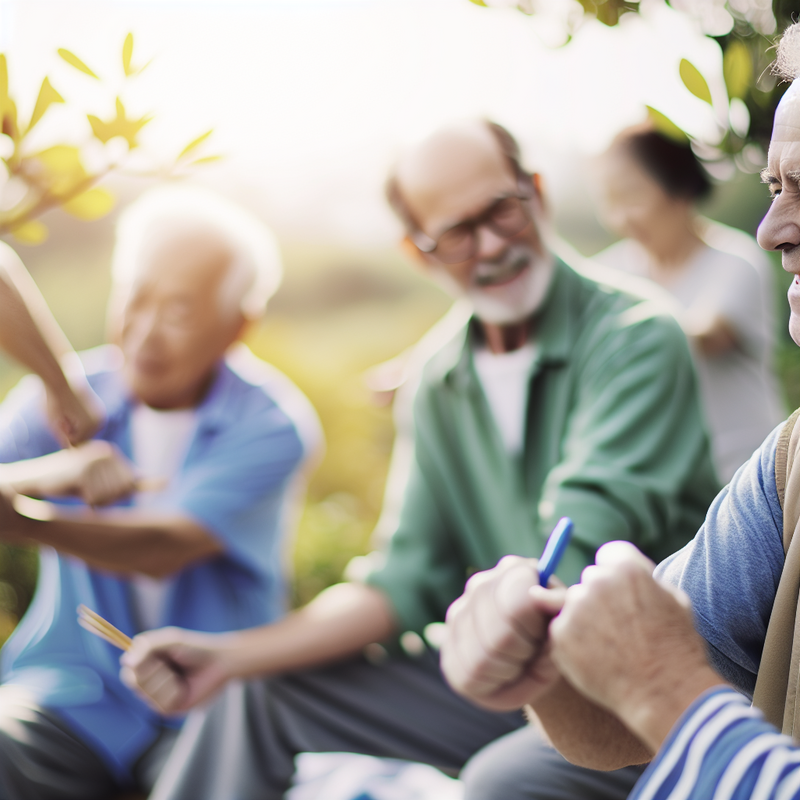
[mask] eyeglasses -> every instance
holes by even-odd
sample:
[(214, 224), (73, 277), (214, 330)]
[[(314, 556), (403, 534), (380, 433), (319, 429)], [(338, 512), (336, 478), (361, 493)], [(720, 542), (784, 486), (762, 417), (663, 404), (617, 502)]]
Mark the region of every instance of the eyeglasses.
[(485, 226), (497, 235), (508, 238), (520, 233), (532, 221), (524, 201), (530, 200), (530, 195), (510, 195), (498, 199), (480, 214), (470, 219), (465, 220), (445, 231), (435, 240), (418, 229), (408, 235), (418, 249), (444, 263), (451, 264), (466, 261), (474, 257), (478, 250), (478, 228)]

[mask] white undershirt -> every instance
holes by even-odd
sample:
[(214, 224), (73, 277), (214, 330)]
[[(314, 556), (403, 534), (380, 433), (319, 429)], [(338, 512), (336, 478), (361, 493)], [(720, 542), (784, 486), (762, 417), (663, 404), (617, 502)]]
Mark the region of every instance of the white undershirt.
[(474, 360), (475, 368), (502, 439), (506, 451), (511, 455), (517, 455), (522, 452), (524, 444), (525, 423), (528, 395), (528, 385), (532, 366), (535, 360), (537, 348), (534, 343), (529, 343), (521, 348), (510, 352), (497, 354), (485, 348), (474, 351)]
[[(182, 466), (196, 426), (196, 413), (194, 409), (183, 409), (162, 411), (140, 404), (133, 411), (131, 423), (131, 437), (133, 461), (142, 477), (170, 481)], [(159, 627), (163, 622), (164, 603), (172, 578), (158, 579), (143, 575), (136, 575), (132, 581), (133, 602), (138, 621), (143, 630)], [(141, 508), (157, 508), (163, 499), (163, 491), (143, 491), (136, 495), (135, 504)]]

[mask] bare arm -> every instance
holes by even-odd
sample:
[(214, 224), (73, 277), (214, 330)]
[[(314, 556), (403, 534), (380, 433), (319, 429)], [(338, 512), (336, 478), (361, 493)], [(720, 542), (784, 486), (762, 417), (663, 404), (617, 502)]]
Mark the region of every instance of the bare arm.
[(143, 574), (159, 578), (169, 576), (194, 561), (212, 557), (222, 552), (222, 546), (208, 531), (196, 522), (180, 514), (134, 509), (113, 509), (101, 511), (69, 508), (11, 493), (7, 490), (0, 498), (0, 530), (3, 539), (14, 543), (47, 545), (63, 553), (79, 557), (92, 567), (126, 575)]
[(728, 320), (720, 314), (713, 315), (685, 314), (681, 322), (684, 331), (703, 355), (713, 358), (724, 354), (740, 345), (736, 332)]
[(561, 613), (551, 624), (552, 657), (567, 680), (589, 699), (613, 712), (652, 752), (656, 752), (682, 714), (701, 693), (724, 682), (707, 663), (704, 642), (695, 630), (688, 596), (671, 587), (659, 585), (652, 576), (653, 564), (628, 542), (614, 542), (601, 547), (596, 556), (597, 566), (585, 569), (581, 584), (569, 588)]
[(38, 289), (14, 251), (0, 242), (0, 347), (13, 357), (42, 378), (48, 394), (48, 416), (58, 435), (75, 444), (90, 437), (100, 425), (102, 418), (101, 406), (86, 382), (80, 363), (71, 346), (50, 312)]
[(132, 649), (123, 656), (122, 680), (162, 713), (177, 713), (188, 709), (210, 697), (229, 679), (268, 675), (309, 667), (355, 654), (369, 643), (385, 640), (397, 630), (390, 603), (379, 590), (357, 583), (342, 583), (326, 589), (309, 604), (274, 624), (226, 634), (205, 634), (173, 628), (148, 632), (135, 637)]
[(551, 691), (526, 708), (529, 718), (538, 725), (555, 748), (570, 762), (586, 768), (606, 771), (648, 762), (653, 758), (653, 752), (612, 713), (596, 704), (578, 692), (562, 677)]

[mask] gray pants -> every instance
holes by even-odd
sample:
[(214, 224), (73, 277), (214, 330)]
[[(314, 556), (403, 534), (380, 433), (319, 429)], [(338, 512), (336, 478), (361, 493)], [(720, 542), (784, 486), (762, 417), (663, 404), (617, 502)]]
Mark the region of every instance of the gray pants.
[(142, 757), (136, 765), (134, 786), (120, 787), (99, 757), (70, 730), (55, 713), (38, 705), (24, 689), (11, 685), (0, 686), (0, 800), (107, 800), (123, 788), (149, 791), (168, 756), (177, 735), (176, 731), (165, 729), (159, 739)]
[(437, 655), (428, 652), (417, 658), (396, 657), (376, 666), (359, 657), (331, 666), (246, 684), (232, 684), (208, 710), (191, 714), (151, 796), (151, 800), (279, 800), (291, 784), (295, 756), (301, 752), (351, 752), (427, 763), (457, 775), (465, 764), (466, 800), (523, 800), (575, 800), (582, 798), (624, 800), (641, 772), (639, 767), (608, 773), (595, 772), (570, 765), (541, 740), (533, 727), (526, 725), (521, 713), (494, 714), (478, 709), (454, 694), (440, 677)]

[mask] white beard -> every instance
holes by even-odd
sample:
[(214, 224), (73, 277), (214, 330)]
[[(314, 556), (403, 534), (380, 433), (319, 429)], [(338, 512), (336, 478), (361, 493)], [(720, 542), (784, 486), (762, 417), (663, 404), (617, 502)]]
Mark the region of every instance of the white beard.
[(526, 258), (527, 264), (517, 277), (507, 283), (495, 286), (478, 284), (474, 279), (466, 292), (443, 268), (435, 269), (434, 276), (447, 292), (455, 296), (467, 296), (471, 302), (476, 316), (481, 321), (496, 325), (509, 325), (524, 321), (540, 308), (550, 286), (555, 266), (555, 260), (549, 252), (541, 255), (526, 247), (516, 246), (505, 252), (502, 264), (479, 264), (474, 271), (476, 275), (499, 272), (522, 257)]

